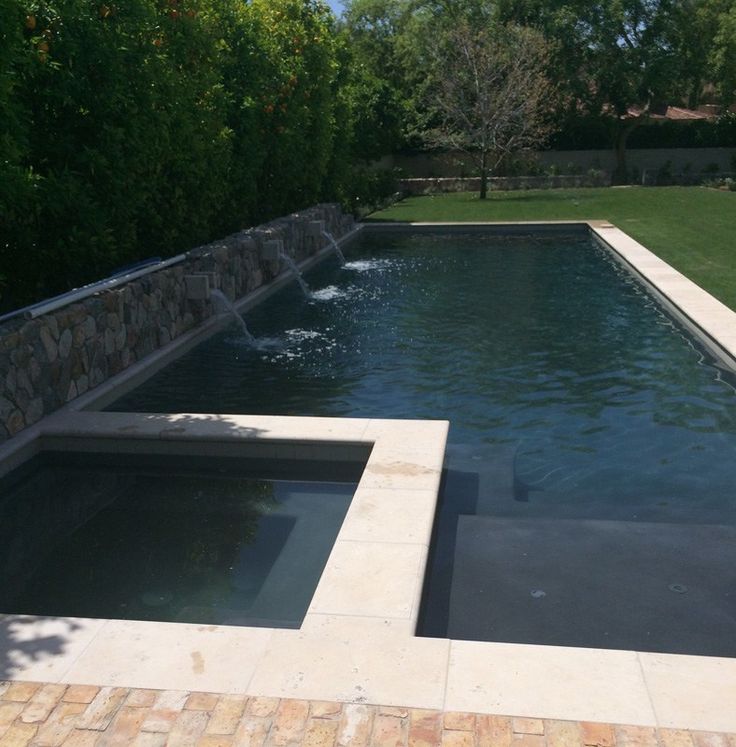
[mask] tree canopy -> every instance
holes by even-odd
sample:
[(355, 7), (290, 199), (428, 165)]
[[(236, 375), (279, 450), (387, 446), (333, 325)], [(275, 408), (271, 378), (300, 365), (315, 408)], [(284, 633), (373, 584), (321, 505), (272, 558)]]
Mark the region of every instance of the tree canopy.
[(394, 97), (404, 102), (402, 135), (406, 144), (417, 144), (417, 134), (427, 130), (432, 110), (425, 92), (433, 86), (432, 79), (443, 75), (428, 64), (428, 46), (437, 47), (439, 39), (451, 37), (460, 24), (501, 34), (508, 24), (536, 29), (550, 45), (544, 73), (560, 94), (557, 100), (557, 129), (582, 116), (597, 118), (608, 124), (611, 144), (618, 154), (617, 178), (623, 182), (627, 177), (625, 156), (628, 137), (651, 113), (668, 104), (698, 106), (709, 87), (717, 90), (719, 104), (729, 105), (736, 97), (736, 0), (395, 0), (351, 0), (345, 17), (349, 33), (361, 33), (361, 51), (373, 44), (374, 54), (364, 57), (367, 66), (372, 58), (380, 60), (374, 69), (392, 89)]

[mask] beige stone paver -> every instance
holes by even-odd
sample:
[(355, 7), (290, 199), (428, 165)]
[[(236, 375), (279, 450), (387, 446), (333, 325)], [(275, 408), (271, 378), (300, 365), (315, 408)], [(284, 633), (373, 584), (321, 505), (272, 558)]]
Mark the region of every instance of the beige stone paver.
[(442, 713), (438, 711), (428, 710), (412, 709), (410, 713), (410, 720), (408, 740), (408, 747), (432, 747), (440, 743), (442, 731)]
[(12, 682), (2, 696), (2, 701), (21, 702), (28, 702), (33, 696), (41, 687), (40, 683), (17, 682)]
[(367, 747), (370, 742), (375, 714), (374, 708), (360, 704), (345, 704), (339, 727), (337, 743), (339, 747)]
[(209, 711), (213, 710), (217, 704), (219, 697), (217, 694), (207, 693), (191, 693), (187, 699), (184, 706), (185, 710)]
[(458, 712), (445, 712), (443, 719), (443, 726), (445, 730), (474, 731), (475, 727), (475, 717), (473, 714)]
[(508, 747), (512, 744), (513, 735), (511, 723), (512, 719), (499, 716), (487, 715), (478, 715), (476, 719), (476, 736), (479, 747)]
[(15, 721), (0, 739), (0, 747), (26, 747), (31, 741), (35, 735), (38, 728), (36, 724), (29, 724)]
[(586, 747), (613, 747), (615, 744), (615, 737), (612, 725), (587, 722), (581, 722), (580, 727), (582, 735), (582, 739)]
[(659, 729), (658, 734), (659, 740), (662, 747), (693, 747), (695, 743), (692, 734), (687, 731), (672, 729)]
[(581, 743), (581, 731), (580, 726), (577, 722), (551, 720), (545, 722), (545, 732), (547, 745), (550, 747), (578, 747)]
[(444, 730), (442, 736), (441, 743), (442, 747), (474, 747), (474, 735), (472, 732), (455, 730)]
[(258, 697), (253, 697), (249, 699), (247, 706), (247, 711), (248, 715), (265, 718), (274, 716), (280, 702), (278, 698)]
[(539, 719), (525, 718), (514, 718), (512, 724), (513, 732), (516, 734), (520, 734), (540, 736), (544, 735), (545, 730), (545, 726), (543, 721)]
[(62, 745), (74, 728), (76, 719), (85, 709), (88, 705), (83, 703), (60, 702), (44, 723), (40, 724), (38, 731), (34, 739), (34, 745), (41, 747), (57, 747)]
[(650, 727), (622, 726), (617, 726), (615, 730), (616, 734), (616, 743), (617, 747), (658, 747), (658, 740), (656, 730)]
[(60, 700), (66, 689), (65, 685), (53, 684), (47, 684), (40, 688), (27, 703), (20, 716), (20, 720), (24, 723), (41, 723), (45, 722)]
[(310, 716), (313, 718), (334, 718), (339, 717), (342, 709), (342, 704), (333, 702), (323, 701), (312, 701), (310, 708)]
[(221, 697), (213, 709), (206, 731), (208, 735), (227, 735), (234, 734), (245, 709), (247, 699), (243, 696), (226, 696)]
[(302, 743), (303, 747), (334, 747), (336, 741), (337, 731), (340, 724), (336, 721), (324, 718), (310, 718), (307, 723)]
[(96, 686), (80, 685), (70, 685), (64, 693), (62, 700), (66, 702), (81, 703), (87, 704), (92, 702), (99, 692), (100, 687)]
[(78, 729), (101, 731), (107, 729), (128, 694), (128, 690), (122, 688), (102, 687), (87, 708), (80, 716), (77, 725)]
[(123, 688), (0, 681), (0, 747), (165, 747), (377, 747), (736, 747), (736, 735), (707, 732), (467, 713), (348, 703), (296, 700), (201, 692), (139, 690)]
[(379, 712), (374, 721), (373, 732), (370, 744), (379, 747), (403, 747), (406, 743), (408, 735), (409, 718), (401, 718), (391, 715), (383, 715)]
[(269, 743), (281, 747), (296, 742), (300, 742), (305, 728), (309, 710), (309, 703), (305, 701), (289, 700), (282, 700), (278, 708), (274, 719), (269, 737)]
[(246, 715), (240, 722), (234, 735), (229, 739), (232, 739), (232, 744), (238, 745), (238, 747), (262, 747), (264, 744), (269, 733), (272, 722), (270, 718), (264, 718)]
[(131, 707), (144, 708), (149, 708), (153, 706), (156, 700), (158, 694), (155, 690), (134, 689), (130, 691), (124, 705)]

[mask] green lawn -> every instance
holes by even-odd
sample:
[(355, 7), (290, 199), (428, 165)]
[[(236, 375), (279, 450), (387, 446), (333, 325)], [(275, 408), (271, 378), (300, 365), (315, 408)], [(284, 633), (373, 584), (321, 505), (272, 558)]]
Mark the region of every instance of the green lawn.
[(736, 194), (698, 187), (629, 188), (494, 192), (484, 202), (478, 199), (477, 194), (465, 193), (409, 198), (368, 217), (368, 221), (501, 221), (599, 219), (609, 220), (732, 308), (736, 310)]

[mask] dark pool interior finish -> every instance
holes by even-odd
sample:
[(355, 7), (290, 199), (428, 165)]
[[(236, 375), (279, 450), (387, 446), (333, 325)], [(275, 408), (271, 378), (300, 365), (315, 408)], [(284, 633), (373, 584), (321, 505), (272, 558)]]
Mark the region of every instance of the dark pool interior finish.
[(353, 495), (356, 483), (328, 481), (333, 469), (328, 464), (286, 464), (245, 467), (242, 460), (228, 459), (73, 454), (48, 452), (38, 456), (0, 481), (0, 612), (43, 615), (299, 628)]
[(260, 343), (256, 350), (241, 343), (233, 326), (183, 357), (111, 407), (116, 410), (221, 412), (403, 418), (447, 418), (451, 429), (419, 633), (427, 636), (730, 656), (736, 656), (736, 381), (632, 276), (586, 234), (491, 237), (482, 234), (366, 234), (349, 249), (346, 268), (330, 259), (306, 276), (315, 296), (305, 300), (294, 283), (246, 315), (249, 327)]

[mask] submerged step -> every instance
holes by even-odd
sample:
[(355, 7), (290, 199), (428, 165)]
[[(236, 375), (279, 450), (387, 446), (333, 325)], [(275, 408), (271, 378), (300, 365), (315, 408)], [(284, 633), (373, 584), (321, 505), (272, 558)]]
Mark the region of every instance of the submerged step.
[(447, 637), (457, 639), (640, 650), (724, 656), (736, 656), (736, 528), (728, 526), (592, 520), (508, 519), (465, 515), (458, 520)]

